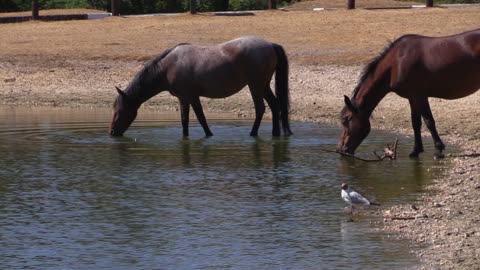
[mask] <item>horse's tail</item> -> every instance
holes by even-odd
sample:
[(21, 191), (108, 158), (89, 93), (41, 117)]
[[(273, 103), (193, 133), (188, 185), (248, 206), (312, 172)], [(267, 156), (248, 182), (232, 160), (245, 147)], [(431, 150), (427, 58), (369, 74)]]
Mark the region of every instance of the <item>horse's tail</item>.
[(289, 124), (289, 116), (288, 118), (290, 104), (289, 95), (289, 84), (288, 80), (289, 74), (289, 64), (287, 56), (284, 49), (281, 45), (273, 43), (273, 46), (275, 50), (278, 59), (275, 74), (275, 94), (278, 100), (280, 108), (280, 116), (284, 133), (287, 136), (292, 134)]

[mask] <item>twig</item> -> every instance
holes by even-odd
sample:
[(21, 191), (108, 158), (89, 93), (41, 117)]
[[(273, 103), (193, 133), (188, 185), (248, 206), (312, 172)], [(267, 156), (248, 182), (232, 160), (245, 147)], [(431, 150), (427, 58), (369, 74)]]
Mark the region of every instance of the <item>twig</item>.
[(393, 148), (392, 150), (388, 144), (384, 150), (384, 154), (381, 156), (376, 153), (376, 151), (373, 151), (373, 152), (377, 158), (382, 160), (386, 158), (390, 159), (391, 160), (396, 160), (397, 156), (397, 152), (398, 144), (399, 139), (397, 137), (394, 142)]
[(381, 157), (374, 151), (373, 153), (376, 155), (377, 159), (367, 159), (363, 158), (347, 153), (343, 152), (339, 152), (335, 150), (326, 149), (322, 148), (318, 149), (321, 151), (333, 153), (337, 153), (343, 156), (351, 157), (355, 159), (367, 162), (374, 162), (381, 161), (386, 157)]
[(376, 151), (373, 151), (373, 153), (378, 159), (382, 160), (386, 157), (383, 156), (383, 157), (377, 154)]
[(362, 161), (369, 162), (382, 161), (382, 159), (367, 159), (361, 158), (357, 156), (347, 153), (341, 152), (337, 152), (343, 156), (346, 156), (354, 158)]
[(417, 218), (413, 217), (392, 217), (389, 219), (394, 220), (414, 220)]
[(399, 137), (395, 138), (395, 140), (393, 148), (393, 159), (396, 160), (397, 158), (397, 151), (399, 139), (397, 138)]
[(318, 150), (326, 152), (341, 154), (339, 155), (345, 156), (352, 157), (352, 158), (367, 162), (380, 161), (382, 160), (380, 159), (366, 159), (347, 153), (341, 152), (335, 151), (337, 150), (333, 150), (321, 148)]

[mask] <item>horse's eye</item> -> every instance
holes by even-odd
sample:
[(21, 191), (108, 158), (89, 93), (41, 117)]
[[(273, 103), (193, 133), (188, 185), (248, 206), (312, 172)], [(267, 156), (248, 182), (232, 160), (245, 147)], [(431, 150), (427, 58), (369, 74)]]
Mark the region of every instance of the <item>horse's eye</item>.
[(349, 117), (343, 118), (342, 121), (342, 125), (347, 125), (350, 120), (351, 120), (351, 116)]

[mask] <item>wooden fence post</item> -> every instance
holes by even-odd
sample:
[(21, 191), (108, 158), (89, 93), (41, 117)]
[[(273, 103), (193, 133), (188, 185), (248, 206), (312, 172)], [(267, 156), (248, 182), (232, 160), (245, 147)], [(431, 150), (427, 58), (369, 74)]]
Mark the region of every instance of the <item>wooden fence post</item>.
[(39, 4), (38, 0), (33, 0), (32, 3), (32, 19), (34, 20), (38, 20), (39, 18)]
[(196, 14), (196, 5), (195, 1), (197, 0), (190, 0), (190, 13), (192, 14)]
[(433, 0), (426, 0), (426, 7), (433, 7)]
[(268, 9), (277, 9), (277, 0), (268, 0)]
[(120, 14), (120, 0), (112, 0), (111, 3), (112, 15), (115, 16), (119, 16)]
[(355, 0), (347, 0), (347, 9), (355, 9)]

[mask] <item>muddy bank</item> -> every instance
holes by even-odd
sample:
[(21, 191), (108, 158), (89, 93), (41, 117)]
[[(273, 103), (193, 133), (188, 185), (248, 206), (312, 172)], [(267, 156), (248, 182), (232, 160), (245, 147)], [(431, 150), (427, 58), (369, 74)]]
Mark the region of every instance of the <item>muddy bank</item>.
[[(451, 101), (431, 99), (431, 105), (440, 134), (447, 145), (446, 160), (452, 164), (441, 179), (436, 179), (435, 184), (429, 187), (417, 204), (396, 206), (383, 211), (385, 230), (396, 237), (409, 238), (413, 244), (422, 246), (418, 253), (426, 269), (447, 269), (451, 268), (476, 269), (479, 262), (476, 256), (480, 246), (480, 233), (477, 225), (480, 220), (480, 189), (478, 164), (480, 160), (480, 126), (477, 121), (480, 116), (480, 91), (473, 95), (463, 99)], [(52, 60), (36, 59), (31, 57), (24, 59), (17, 57), (0, 61), (0, 103), (6, 105), (32, 106), (103, 107), (110, 107), (116, 95), (114, 85), (125, 87), (142, 65), (142, 62), (110, 60), (106, 61)], [(343, 94), (351, 95), (363, 66), (312, 65), (306, 66), (291, 63), (290, 77), (292, 120), (328, 123), (338, 123), (338, 117), (343, 104)], [(372, 120), (372, 128), (383, 129), (412, 136), (408, 101), (390, 93), (380, 104), (374, 112)], [(245, 90), (234, 96), (219, 100), (202, 100), (204, 109), (208, 112), (232, 112), (239, 117), (251, 117), (253, 113), (253, 105), (249, 92)], [(177, 99), (164, 92), (143, 105), (145, 110), (178, 111)], [(461, 153), (449, 155), (448, 147), (455, 143), (461, 147)], [(401, 147), (413, 147), (408, 144)], [(430, 156), (434, 153), (423, 153)]]

